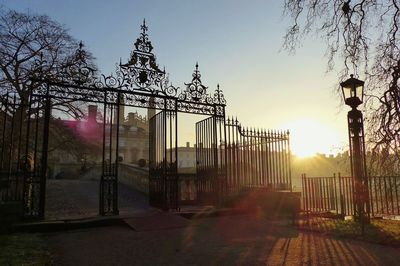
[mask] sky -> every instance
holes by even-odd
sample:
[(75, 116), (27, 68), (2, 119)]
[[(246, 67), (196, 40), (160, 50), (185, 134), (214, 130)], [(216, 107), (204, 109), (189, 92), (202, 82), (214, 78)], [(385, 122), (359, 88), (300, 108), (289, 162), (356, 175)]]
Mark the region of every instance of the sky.
[[(283, 1), (269, 0), (204, 0), (200, 1), (184, 0), (110, 0), (0, 0), (4, 7), (21, 11), (47, 15), (65, 26), (73, 37), (83, 42), (96, 58), (96, 62), (101, 72), (108, 75), (114, 71), (116, 62), (126, 62), (133, 48), (133, 44), (140, 33), (140, 25), (145, 17), (158, 63), (161, 67), (165, 66), (173, 85), (184, 88), (184, 82), (190, 82), (194, 66), (198, 62), (203, 82), (212, 93), (219, 82), (227, 101), (227, 114), (238, 118), (243, 126), (272, 129), (289, 129), (291, 133), (291, 146), (294, 153), (301, 156), (311, 155), (317, 152), (329, 154), (344, 150), (348, 142), (346, 116), (347, 108), (343, 106), (339, 94), (334, 92), (340, 81), (337, 71), (326, 73), (325, 43), (320, 37), (313, 35), (303, 40), (293, 55), (282, 49), (283, 38), (290, 21), (283, 14)], [(194, 142), (194, 123), (200, 119), (196, 116), (182, 115), (179, 118), (179, 141), (182, 146), (187, 141)]]

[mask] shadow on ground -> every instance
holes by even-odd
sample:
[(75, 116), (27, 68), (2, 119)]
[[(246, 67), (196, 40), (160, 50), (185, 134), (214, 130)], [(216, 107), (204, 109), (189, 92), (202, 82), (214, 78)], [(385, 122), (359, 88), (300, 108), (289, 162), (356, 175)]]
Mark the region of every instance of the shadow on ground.
[(343, 239), (307, 232), (300, 232), (293, 227), (268, 220), (257, 214), (252, 215), (224, 216), (189, 220), (184, 227), (144, 231), (135, 231), (128, 227), (105, 227), (46, 234), (47, 238), (54, 254), (54, 260), (57, 265), (169, 265), (229, 265), (233, 264), (246, 265), (256, 265), (260, 264), (277, 265), (326, 264), (339, 265), (395, 265), (400, 254), (399, 249), (348, 239)]
[(299, 229), (327, 234), (338, 237), (344, 237), (366, 241), (396, 247), (400, 247), (400, 221), (395, 220), (377, 219), (371, 219), (370, 224), (365, 225), (364, 231), (364, 235), (362, 235), (361, 227), (359, 223), (352, 220), (344, 220), (337, 218), (332, 218), (316, 216), (304, 216), (299, 219), (298, 225)]

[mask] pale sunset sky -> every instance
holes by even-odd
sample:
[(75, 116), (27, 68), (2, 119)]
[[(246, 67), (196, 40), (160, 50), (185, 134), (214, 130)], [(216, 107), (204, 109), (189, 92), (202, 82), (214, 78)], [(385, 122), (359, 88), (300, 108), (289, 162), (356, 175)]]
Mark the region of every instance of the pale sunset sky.
[[(339, 74), (335, 71), (326, 73), (325, 47), (323, 39), (317, 36), (311, 36), (303, 41), (294, 55), (282, 50), (283, 38), (289, 20), (283, 16), (283, 1), (271, 0), (254, 0), (250, 1), (232, 0), (204, 0), (200, 1), (184, 0), (118, 0), (112, 1), (98, 0), (1, 0), (0, 2), (6, 8), (47, 15), (65, 26), (73, 37), (83, 42), (96, 58), (96, 63), (102, 73), (109, 74), (114, 71), (116, 63), (122, 58), (123, 63), (127, 60), (140, 31), (140, 25), (145, 17), (158, 63), (161, 67), (165, 66), (173, 85), (184, 88), (184, 82), (189, 82), (196, 62), (198, 61), (203, 83), (213, 92), (219, 82), (227, 101), (227, 115), (237, 116), (243, 126), (251, 126), (256, 128), (289, 129), (291, 133), (291, 145), (293, 153), (302, 156), (318, 153), (335, 153), (346, 147), (348, 143), (346, 117), (347, 108), (343, 106), (339, 95), (333, 93), (339, 82)], [(194, 141), (194, 123), (200, 119), (196, 116), (183, 115), (179, 116), (180, 144)]]

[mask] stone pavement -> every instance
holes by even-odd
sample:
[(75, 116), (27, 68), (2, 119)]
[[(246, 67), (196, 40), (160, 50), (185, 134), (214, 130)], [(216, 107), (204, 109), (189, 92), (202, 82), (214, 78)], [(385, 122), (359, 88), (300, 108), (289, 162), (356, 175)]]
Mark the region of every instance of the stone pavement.
[[(58, 180), (51, 179), (47, 181), (46, 198), (46, 208), (45, 212), (46, 220), (57, 220), (80, 219), (84, 218), (95, 217), (98, 215), (99, 201), (99, 180), (59, 179)], [(119, 209), (121, 215), (138, 215), (141, 213), (146, 213), (154, 209), (150, 208), (149, 206), (147, 197), (139, 192), (132, 189), (126, 185), (119, 183)]]
[[(180, 226), (175, 228), (158, 226), (152, 227), (146, 227), (114, 226), (49, 233), (46, 237), (53, 253), (55, 265), (204, 265), (351, 265), (399, 265), (400, 255), (400, 249), (348, 239), (339, 239), (319, 234), (298, 231), (289, 225), (275, 223), (255, 215), (225, 216), (188, 220), (185, 224), (177, 219)], [(163, 218), (158, 214), (144, 217), (149, 223), (152, 217), (159, 221), (153, 224), (160, 224)]]
[[(275, 222), (267, 220), (257, 214), (219, 216), (189, 220), (171, 213), (165, 213), (149, 207), (147, 197), (121, 184), (119, 188), (120, 213), (125, 222), (110, 226), (62, 231), (44, 234), (54, 255), (54, 265), (221, 265), (367, 265), (400, 265), (400, 249), (348, 239), (339, 239), (314, 233), (299, 231), (285, 222)], [(48, 180), (46, 218), (51, 219), (65, 219), (80, 218), (97, 215), (98, 199), (98, 182), (86, 180)]]

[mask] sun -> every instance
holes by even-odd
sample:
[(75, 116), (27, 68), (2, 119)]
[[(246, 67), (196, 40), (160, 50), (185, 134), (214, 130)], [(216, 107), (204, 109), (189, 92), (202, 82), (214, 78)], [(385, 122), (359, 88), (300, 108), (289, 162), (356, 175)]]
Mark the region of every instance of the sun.
[(289, 129), (290, 133), (290, 144), (293, 155), (294, 154), (301, 158), (310, 157), (314, 156), (318, 153), (323, 153), (328, 154), (332, 152), (332, 147), (337, 146), (340, 141), (338, 134), (334, 128), (322, 122), (311, 119), (303, 118), (301, 119), (297, 119), (284, 124), (285, 127)]

